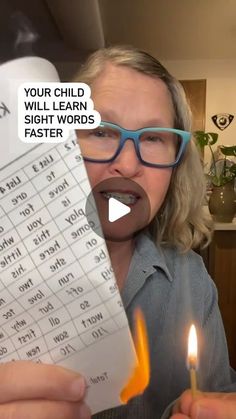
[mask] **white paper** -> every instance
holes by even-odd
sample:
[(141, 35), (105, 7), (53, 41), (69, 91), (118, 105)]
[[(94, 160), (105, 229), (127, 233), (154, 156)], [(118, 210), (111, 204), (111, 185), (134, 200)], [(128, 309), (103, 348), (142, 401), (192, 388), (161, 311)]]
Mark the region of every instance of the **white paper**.
[[(73, 132), (67, 142), (59, 144), (41, 144), (34, 147), (21, 143), (16, 133), (16, 110), (11, 107), (11, 112), (0, 119), (0, 362), (23, 359), (46, 363), (53, 363), (73, 369), (84, 375), (88, 383), (87, 401), (93, 413), (119, 405), (120, 401), (119, 396), (131, 373), (136, 362), (136, 357), (126, 315), (121, 300), (104, 240), (92, 230), (85, 215), (86, 198), (91, 190), (84, 164)], [(7, 89), (0, 99), (9, 105), (8, 100), (15, 91)], [(0, 73), (9, 72), (1, 65)], [(95, 204), (91, 202), (91, 211), (95, 211)], [(19, 68), (12, 62), (16, 72)]]

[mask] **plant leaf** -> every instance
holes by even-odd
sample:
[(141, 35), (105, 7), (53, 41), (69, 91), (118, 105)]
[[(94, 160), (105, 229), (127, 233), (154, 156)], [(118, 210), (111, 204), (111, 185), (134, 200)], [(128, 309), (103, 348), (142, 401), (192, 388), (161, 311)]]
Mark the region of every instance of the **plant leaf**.
[(229, 169), (230, 172), (232, 173), (233, 177), (236, 177), (236, 164), (233, 164)]
[(193, 133), (198, 145), (202, 148), (204, 148), (207, 144), (208, 146), (208, 135), (203, 131), (196, 131)]
[(193, 134), (196, 139), (197, 142), (200, 147), (203, 148), (207, 145), (212, 145), (216, 143), (218, 138), (218, 133), (210, 132), (207, 133), (203, 131), (195, 131)]
[(208, 140), (208, 144), (213, 145), (217, 142), (218, 138), (218, 133), (209, 132), (208, 134), (207, 132)]
[(221, 146), (220, 149), (223, 155), (224, 154), (226, 156), (236, 156), (236, 145), (232, 145), (234, 146)]

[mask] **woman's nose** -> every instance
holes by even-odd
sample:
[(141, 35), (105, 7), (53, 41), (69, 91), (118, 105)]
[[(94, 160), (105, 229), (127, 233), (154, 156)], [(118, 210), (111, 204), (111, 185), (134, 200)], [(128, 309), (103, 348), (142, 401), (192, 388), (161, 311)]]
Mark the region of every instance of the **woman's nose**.
[(115, 162), (112, 162), (110, 166), (110, 170), (114, 173), (119, 173), (121, 176), (130, 178), (136, 176), (140, 173), (142, 165), (137, 156), (134, 144), (132, 140), (127, 140), (124, 145), (121, 151), (114, 161)]

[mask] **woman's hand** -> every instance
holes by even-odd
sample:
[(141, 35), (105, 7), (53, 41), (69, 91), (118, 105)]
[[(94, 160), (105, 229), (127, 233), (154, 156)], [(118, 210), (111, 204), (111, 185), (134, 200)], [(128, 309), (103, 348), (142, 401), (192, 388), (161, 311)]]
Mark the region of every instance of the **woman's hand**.
[(236, 393), (204, 393), (198, 392), (196, 398), (193, 400), (190, 389), (182, 394), (176, 405), (175, 405), (171, 419), (236, 419)]
[(26, 361), (18, 361), (0, 364), (0, 381), (1, 385), (0, 398), (0, 419), (26, 419), (88, 419), (91, 417), (89, 409), (83, 401), (85, 395), (86, 387), (85, 381), (82, 376), (74, 372), (55, 365), (39, 364)]

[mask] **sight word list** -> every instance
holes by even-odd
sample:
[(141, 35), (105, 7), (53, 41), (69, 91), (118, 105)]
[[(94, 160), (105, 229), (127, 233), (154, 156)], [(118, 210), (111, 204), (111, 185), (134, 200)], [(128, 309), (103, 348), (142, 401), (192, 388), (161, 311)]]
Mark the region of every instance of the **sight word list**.
[(92, 200), (86, 205), (87, 198), (91, 190), (81, 153), (74, 134), (72, 132), (67, 141), (58, 145), (52, 144), (40, 144), (33, 147), (22, 148), (23, 152), (13, 155), (1, 138), (0, 147), (0, 362), (28, 360), (40, 363), (53, 363), (78, 371), (86, 377), (88, 387), (87, 401), (94, 413), (120, 404), (120, 392), (131, 374), (136, 361), (136, 357), (132, 339), (104, 239), (95, 232), (100, 226), (98, 217), (93, 217), (93, 222), (86, 217), (87, 211), (96, 212), (96, 207)]

